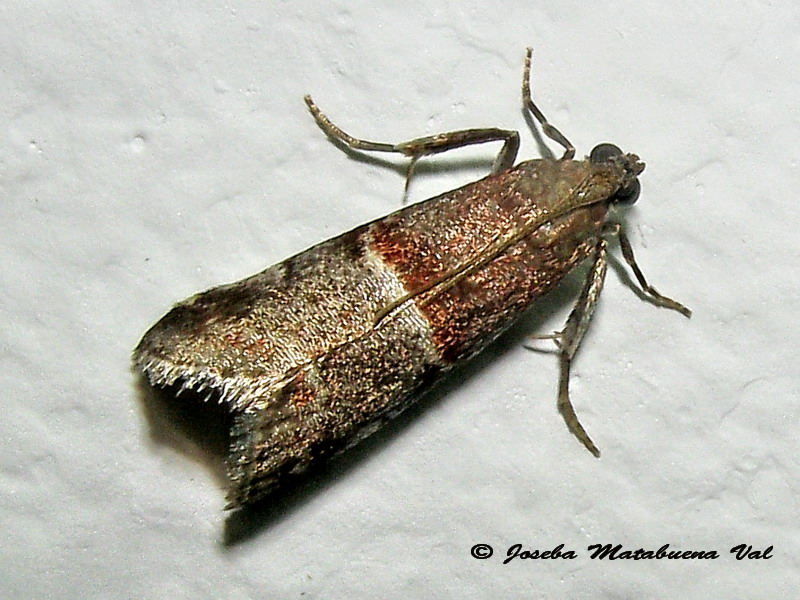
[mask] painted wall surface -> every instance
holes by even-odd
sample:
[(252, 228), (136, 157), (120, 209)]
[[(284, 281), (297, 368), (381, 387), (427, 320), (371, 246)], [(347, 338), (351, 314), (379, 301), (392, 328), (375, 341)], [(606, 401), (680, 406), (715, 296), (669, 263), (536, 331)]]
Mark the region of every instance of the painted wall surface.
[[(576, 2), (197, 2), (181, 9), (152, 2), (93, 2), (14, 4), (0, 9), (0, 199), (0, 350), (4, 413), (0, 423), (0, 596), (7, 598), (486, 598), (639, 598), (782, 597), (800, 585), (800, 460), (796, 313), (800, 307), (796, 205), (800, 156), (799, 8), (789, 1), (712, 9), (686, 2), (595, 5)], [(572, 402), (604, 456), (597, 461), (570, 435), (555, 407), (558, 364), (553, 354), (525, 350), (526, 335), (559, 330), (572, 305), (579, 279), (566, 282), (515, 329), (385, 430), (303, 485), (251, 510), (226, 514), (220, 464), (222, 411), (153, 392), (130, 369), (130, 352), (140, 337), (173, 303), (197, 291), (251, 274), (310, 245), (399, 208), (403, 196), (404, 160), (342, 153), (317, 127), (301, 99), (308, 92), (334, 121), (353, 135), (388, 143), (461, 128), (494, 126), (521, 130), (521, 160), (542, 153), (521, 110), (520, 84), (525, 46), (534, 47), (533, 88), (538, 104), (583, 154), (609, 140), (646, 161), (641, 199), (625, 216), (639, 263), (655, 287), (694, 309), (691, 321), (639, 300), (620, 258), (609, 274), (600, 307), (573, 370)], [(486, 146), (421, 161), (409, 198), (415, 202), (484, 175), (497, 149)], [(586, 549), (593, 544), (717, 552), (717, 559), (598, 560)], [(574, 559), (503, 561), (515, 543), (523, 550), (571, 549)], [(737, 560), (729, 550), (742, 543), (771, 558)], [(474, 559), (470, 550), (479, 543), (492, 545), (491, 558)]]

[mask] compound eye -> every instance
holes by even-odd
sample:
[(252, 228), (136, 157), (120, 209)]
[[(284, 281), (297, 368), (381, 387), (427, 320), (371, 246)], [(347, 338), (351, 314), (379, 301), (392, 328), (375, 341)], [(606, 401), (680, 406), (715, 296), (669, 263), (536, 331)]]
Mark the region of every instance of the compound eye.
[[(591, 152), (589, 159), (592, 164), (599, 165), (609, 163), (624, 155), (622, 150), (614, 144), (606, 143), (597, 145)], [(627, 187), (619, 189), (612, 199), (614, 203), (626, 205), (631, 205), (638, 199), (641, 187), (637, 178)]]
[(630, 205), (636, 202), (640, 194), (641, 187), (638, 179), (635, 179), (630, 185), (619, 190), (614, 196), (612, 200), (613, 202), (624, 205)]
[(590, 153), (590, 162), (594, 164), (601, 164), (610, 162), (613, 159), (623, 155), (622, 150), (614, 144), (604, 143), (596, 146)]

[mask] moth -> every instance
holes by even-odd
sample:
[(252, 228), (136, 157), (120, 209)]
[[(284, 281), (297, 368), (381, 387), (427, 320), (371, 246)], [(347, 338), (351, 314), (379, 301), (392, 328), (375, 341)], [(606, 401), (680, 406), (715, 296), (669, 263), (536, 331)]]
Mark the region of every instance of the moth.
[(609, 241), (615, 237), (644, 294), (652, 303), (690, 316), (691, 310), (650, 287), (638, 266), (622, 225), (611, 216), (614, 208), (635, 203), (641, 189), (638, 177), (645, 167), (638, 157), (607, 143), (596, 146), (585, 160), (574, 160), (575, 148), (534, 104), (530, 91), (531, 49), (524, 61), (522, 100), (547, 137), (565, 149), (561, 158), (542, 158), (514, 164), (520, 141), (518, 132), (494, 128), (458, 130), (390, 145), (353, 138), (331, 122), (308, 96), (304, 98), (319, 127), (331, 138), (355, 150), (398, 153), (410, 158), (409, 176), (419, 158), (459, 147), (495, 141), (504, 142), (488, 177), (410, 206), (317, 245), (242, 281), (212, 288), (177, 304), (144, 335), (133, 354), (134, 363), (152, 384), (213, 393), (232, 411), (231, 441), (227, 461), (229, 479), (228, 508), (236, 508), (265, 497), (283, 481), (365, 438), (406, 408), (454, 366), (474, 356), (525, 313), (534, 302), (585, 261), (590, 263), (580, 295), (562, 331), (545, 336), (557, 343), (560, 365), (558, 406), (570, 431), (596, 456), (600, 453), (578, 420), (569, 398), (570, 367), (597, 305), (607, 268)]

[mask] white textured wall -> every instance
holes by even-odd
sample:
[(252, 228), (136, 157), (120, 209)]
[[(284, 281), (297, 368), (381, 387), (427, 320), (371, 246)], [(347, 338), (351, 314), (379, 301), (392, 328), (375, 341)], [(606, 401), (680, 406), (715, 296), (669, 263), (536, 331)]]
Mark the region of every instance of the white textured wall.
[[(777, 597), (799, 585), (797, 360), (798, 258), (797, 199), (800, 127), (797, 28), (800, 12), (790, 1), (711, 9), (695, 2), (613, 3), (607, 7), (579, 2), (199, 2), (181, 11), (151, 0), (127, 3), (12, 3), (0, 10), (0, 215), (0, 323), (4, 410), (0, 425), (0, 595), (5, 598), (476, 598), (495, 597), (644, 598)], [(191, 419), (139, 385), (129, 369), (129, 354), (139, 337), (173, 302), (209, 286), (245, 276), (319, 241), (399, 207), (403, 183), (401, 170), (347, 157), (323, 136), (301, 101), (309, 91), (334, 120), (353, 134), (388, 142), (463, 127), (497, 126), (521, 129), (523, 159), (539, 153), (520, 110), (519, 79), (525, 45), (534, 46), (534, 94), (547, 114), (585, 154), (599, 141), (612, 141), (646, 160), (642, 198), (627, 217), (640, 264), (655, 286), (695, 309), (692, 321), (640, 301), (612, 268), (598, 314), (574, 370), (573, 399), (584, 423), (605, 454), (598, 462), (567, 432), (555, 408), (557, 360), (521, 348), (525, 328), (505, 338), (389, 430), (295, 493), (245, 515), (224, 514), (222, 486), (213, 469), (213, 432), (197, 434), (208, 419)], [(429, 161), (412, 184), (417, 200), (475, 178), (486, 170), (493, 150), (486, 148)], [(592, 543), (622, 543), (627, 547), (718, 550), (714, 561), (595, 561), (585, 550)], [(527, 321), (528, 332), (558, 329), (571, 304), (569, 288), (555, 295)], [(547, 549), (561, 543), (579, 553), (575, 560), (501, 562), (508, 545)], [(741, 542), (774, 549), (770, 560), (737, 562), (727, 551)], [(470, 548), (479, 541), (493, 544), (496, 556), (482, 562), (470, 557)]]

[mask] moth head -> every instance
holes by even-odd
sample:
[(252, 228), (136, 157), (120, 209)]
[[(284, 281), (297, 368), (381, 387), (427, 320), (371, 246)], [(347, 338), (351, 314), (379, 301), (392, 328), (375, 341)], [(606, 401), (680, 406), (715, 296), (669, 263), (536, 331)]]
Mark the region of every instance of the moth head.
[(598, 144), (591, 152), (589, 158), (591, 164), (600, 165), (617, 165), (623, 170), (623, 183), (617, 191), (610, 199), (611, 203), (622, 205), (632, 205), (639, 197), (641, 187), (637, 176), (644, 170), (644, 165), (635, 154), (626, 154), (616, 145), (608, 143)]

